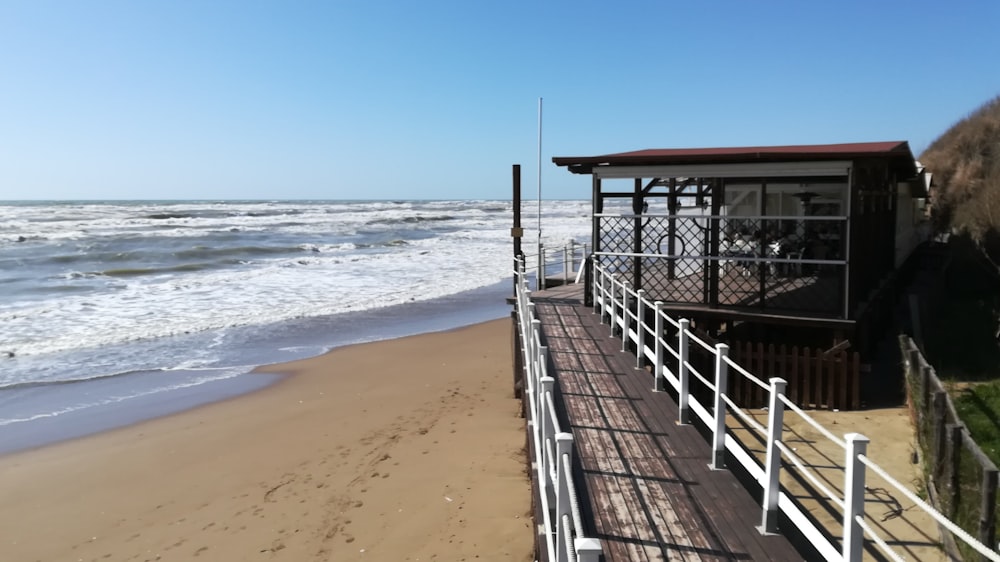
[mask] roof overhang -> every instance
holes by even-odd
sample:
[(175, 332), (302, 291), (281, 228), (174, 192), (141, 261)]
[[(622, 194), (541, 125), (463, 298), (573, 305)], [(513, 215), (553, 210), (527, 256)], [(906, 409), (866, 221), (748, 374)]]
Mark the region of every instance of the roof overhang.
[(843, 159), (842, 161), (796, 162), (774, 162), (719, 164), (657, 165), (635, 166), (606, 166), (593, 168), (591, 174), (602, 179), (639, 178), (769, 178), (792, 177), (837, 177), (848, 176), (852, 163)]
[[(666, 177), (662, 175), (635, 175), (657, 169), (666, 170), (672, 167), (690, 166), (693, 170), (727, 164), (736, 165), (775, 163), (799, 163), (806, 166), (829, 165), (839, 166), (844, 162), (851, 162), (862, 159), (886, 159), (900, 181), (916, 177), (917, 171), (913, 156), (906, 141), (890, 141), (888, 142), (751, 147), (650, 149), (637, 151), (585, 157), (554, 157), (553, 162), (557, 165), (567, 167), (572, 173), (593, 174), (603, 178), (618, 177)], [(704, 174), (690, 174), (702, 177), (712, 177)], [(619, 168), (619, 172), (611, 172), (611, 168)], [(755, 172), (750, 177), (760, 175)]]

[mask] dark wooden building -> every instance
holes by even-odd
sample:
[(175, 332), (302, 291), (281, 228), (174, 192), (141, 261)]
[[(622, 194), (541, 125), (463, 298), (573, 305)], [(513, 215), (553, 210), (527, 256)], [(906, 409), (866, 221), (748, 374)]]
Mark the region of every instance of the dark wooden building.
[(743, 340), (788, 342), (819, 347), (866, 349), (872, 332), (882, 328), (890, 310), (895, 273), (923, 238), (923, 212), (929, 178), (915, 161), (906, 141), (844, 144), (694, 149), (655, 149), (595, 156), (552, 158), (557, 165), (592, 177), (594, 259), (644, 293), (650, 301), (661, 301), (672, 314), (690, 319), (711, 336), (732, 337), (737, 330)]

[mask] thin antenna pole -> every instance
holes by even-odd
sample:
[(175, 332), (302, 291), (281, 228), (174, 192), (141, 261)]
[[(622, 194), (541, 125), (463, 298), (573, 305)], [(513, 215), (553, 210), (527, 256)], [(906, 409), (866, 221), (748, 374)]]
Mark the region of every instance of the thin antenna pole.
[(542, 169), (541, 165), (542, 159), (542, 108), (543, 100), (539, 96), (538, 105), (538, 152), (537, 157), (538, 161), (537, 178), (537, 185), (538, 191), (537, 200), (538, 242), (541, 247), (541, 222), (542, 174)]

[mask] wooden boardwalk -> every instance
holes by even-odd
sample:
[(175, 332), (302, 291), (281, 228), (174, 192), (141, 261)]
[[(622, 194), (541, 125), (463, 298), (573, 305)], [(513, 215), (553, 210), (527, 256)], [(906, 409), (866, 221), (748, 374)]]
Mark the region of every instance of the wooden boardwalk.
[(635, 355), (621, 352), (621, 341), (610, 336), (609, 327), (600, 325), (592, 309), (582, 306), (580, 285), (571, 285), (531, 294), (554, 368), (549, 374), (554, 377), (562, 406), (560, 426), (573, 432), (578, 463), (576, 479), (584, 518), (591, 526), (586, 535), (600, 539), (606, 561), (638, 560), (802, 560), (810, 557), (797, 552), (786, 536), (762, 536), (757, 530), (761, 515), (759, 505), (731, 471), (710, 471), (710, 446), (694, 425), (677, 425), (678, 411), (671, 394), (652, 392), (653, 377), (648, 371), (635, 369)]

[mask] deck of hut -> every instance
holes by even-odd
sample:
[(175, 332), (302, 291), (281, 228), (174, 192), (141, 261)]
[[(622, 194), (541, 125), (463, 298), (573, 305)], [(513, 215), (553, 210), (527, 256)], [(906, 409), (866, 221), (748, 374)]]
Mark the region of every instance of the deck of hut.
[(672, 394), (652, 391), (653, 381), (650, 372), (635, 368), (635, 355), (621, 352), (621, 340), (611, 337), (592, 309), (582, 306), (582, 285), (567, 285), (531, 294), (551, 358), (550, 375), (555, 378), (561, 412), (560, 425), (573, 433), (577, 462), (574, 480), (583, 487), (579, 492), (587, 535), (601, 540), (605, 561), (640, 560), (809, 560), (810, 553), (797, 551), (789, 537), (778, 535), (763, 536), (756, 528), (762, 516), (758, 502), (732, 471), (710, 469), (710, 445), (695, 425), (678, 425), (678, 409)]

